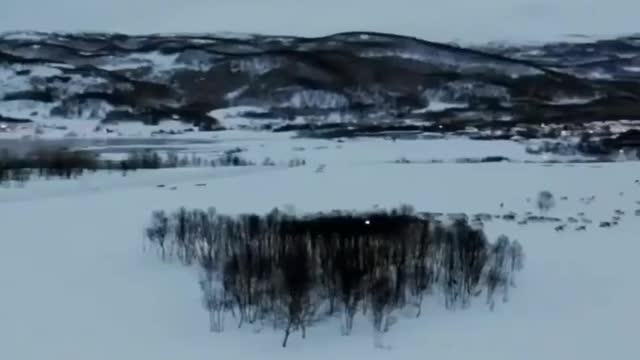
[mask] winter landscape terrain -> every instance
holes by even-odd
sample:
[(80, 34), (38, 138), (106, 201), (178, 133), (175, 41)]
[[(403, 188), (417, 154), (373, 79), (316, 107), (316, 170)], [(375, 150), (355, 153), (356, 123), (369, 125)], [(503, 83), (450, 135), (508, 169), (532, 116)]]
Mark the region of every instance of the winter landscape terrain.
[[(392, 161), (403, 156), (414, 159), (425, 156), (447, 157), (501, 153), (515, 158), (527, 155), (513, 144), (469, 141), (392, 141), (362, 139), (343, 143), (251, 135), (245, 140), (237, 134), (219, 144), (190, 148), (205, 153), (224, 145), (247, 147), (248, 156), (270, 156), (276, 161), (304, 154), (308, 165), (297, 167), (253, 167), (141, 170), (128, 175), (99, 173), (82, 176), (75, 180), (34, 180), (21, 187), (2, 188), (0, 211), (4, 247), (0, 275), (5, 286), (2, 299), (2, 358), (116, 358), (199, 359), (217, 355), (232, 358), (297, 358), (330, 355), (340, 358), (361, 354), (380, 359), (392, 357), (415, 359), (427, 356), (466, 359), (472, 354), (489, 354), (496, 359), (580, 358), (624, 357), (636, 353), (633, 326), (639, 319), (635, 307), (638, 291), (634, 263), (640, 222), (634, 213), (640, 199), (637, 164), (629, 162), (593, 164), (553, 164), (497, 163), (475, 164), (399, 164)], [(215, 206), (221, 213), (266, 212), (275, 206), (292, 205), (299, 212), (396, 206), (401, 203), (411, 203), (419, 210), (449, 213), (517, 214), (514, 221), (497, 218), (483, 225), (489, 239), (506, 234), (522, 243), (527, 259), (507, 302), (490, 310), (481, 297), (467, 310), (445, 311), (439, 296), (426, 301), (420, 319), (405, 313), (383, 340), (389, 351), (374, 349), (370, 325), (364, 318), (349, 336), (340, 336), (338, 319), (313, 327), (305, 340), (294, 336), (285, 350), (280, 347), (282, 332), (269, 329), (237, 328), (229, 317), (224, 333), (210, 334), (206, 312), (201, 308), (195, 268), (163, 263), (154, 251), (145, 248), (142, 229), (151, 210)], [(520, 223), (528, 211), (539, 212), (526, 198), (534, 197), (541, 188), (556, 193), (558, 204), (549, 214), (562, 220), (557, 223)], [(616, 210), (625, 211), (616, 227), (600, 227), (600, 221), (612, 221)], [(315, 172), (319, 164), (327, 164), (323, 173)], [(554, 230), (559, 223), (568, 225), (564, 231)], [(590, 204), (583, 199), (595, 196)], [(586, 231), (575, 230), (585, 224)]]
[[(635, 257), (640, 250), (640, 36), (634, 35), (634, 2), (624, 0), (564, 2), (494, 1), (491, 6), (465, 0), (440, 5), (441, 10), (416, 12), (414, 0), (372, 5), (360, 27), (351, 24), (361, 7), (344, 5), (339, 14), (327, 13), (328, 5), (314, 9), (335, 21), (333, 26), (292, 16), (311, 4), (279, 0), (253, 4), (248, 12), (220, 0), (214, 30), (233, 30), (236, 18), (270, 18), (243, 28), (252, 34), (212, 32), (203, 2), (187, 8), (167, 0), (150, 7), (147, 2), (30, 2), (42, 11), (35, 14), (19, 1), (10, 0), (0, 19), (0, 35), (0, 245), (0, 359), (290, 359), (366, 356), (371, 359), (624, 359), (638, 357), (634, 325), (640, 321)], [(457, 22), (460, 6), (482, 20)], [(497, 18), (521, 24), (506, 35)], [(588, 23), (581, 14), (600, 13), (601, 21)], [(175, 20), (170, 26), (157, 24), (170, 12)]]

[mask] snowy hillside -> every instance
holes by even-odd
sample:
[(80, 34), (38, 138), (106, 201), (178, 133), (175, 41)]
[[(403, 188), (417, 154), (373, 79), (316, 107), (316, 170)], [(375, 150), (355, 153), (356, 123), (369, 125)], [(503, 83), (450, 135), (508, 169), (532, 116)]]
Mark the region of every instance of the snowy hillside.
[[(391, 34), (367, 32), (348, 32), (313, 38), (290, 36), (215, 34), (128, 35), (113, 33), (69, 33), (7, 32), (0, 36), (0, 123), (7, 125), (58, 128), (60, 123), (71, 119), (86, 123), (95, 138), (104, 136), (106, 127), (124, 123), (142, 123), (155, 126), (162, 122), (178, 121), (193, 129), (208, 131), (224, 128), (225, 121), (216, 115), (229, 109), (246, 109), (238, 116), (250, 120), (251, 127), (265, 130), (290, 129), (380, 131), (409, 131), (451, 133), (485, 132), (493, 136), (554, 137), (562, 130), (582, 135), (593, 123), (640, 119), (640, 80), (639, 73), (640, 42), (633, 36), (575, 43), (553, 43), (541, 45), (505, 45), (487, 44), (468, 47)], [(68, 137), (91, 136), (84, 131), (69, 130)], [(544, 130), (545, 124), (553, 126), (553, 131)]]
[(302, 359), (569, 360), (636, 359), (639, 287), (636, 268), (640, 229), (640, 41), (637, 28), (638, 0), (497, 0), (295, 1), (3, 0), (0, 10), (0, 360), (105, 360)]

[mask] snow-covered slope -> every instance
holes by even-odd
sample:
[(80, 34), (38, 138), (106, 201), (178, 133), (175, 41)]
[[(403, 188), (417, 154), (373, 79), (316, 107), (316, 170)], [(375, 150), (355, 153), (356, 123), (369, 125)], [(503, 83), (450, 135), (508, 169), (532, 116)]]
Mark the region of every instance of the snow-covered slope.
[[(105, 123), (138, 122), (154, 125), (167, 120), (183, 121), (206, 131), (220, 127), (214, 111), (231, 108), (259, 108), (246, 116), (257, 120), (276, 120), (293, 124), (358, 126), (381, 125), (389, 127), (411, 124), (448, 124), (439, 132), (450, 132), (467, 128), (512, 129), (519, 124), (538, 126), (541, 122), (573, 127), (595, 121), (635, 120), (640, 118), (640, 78), (637, 71), (640, 43), (632, 36), (580, 43), (556, 43), (541, 45), (488, 45), (469, 47), (386, 33), (348, 32), (313, 38), (268, 35), (234, 36), (216, 33), (135, 35), (111, 33), (30, 33), (11, 32), (0, 34), (0, 118), (2, 123), (30, 121), (45, 124), (50, 120), (75, 119)], [(19, 106), (21, 101), (30, 101), (29, 106)]]

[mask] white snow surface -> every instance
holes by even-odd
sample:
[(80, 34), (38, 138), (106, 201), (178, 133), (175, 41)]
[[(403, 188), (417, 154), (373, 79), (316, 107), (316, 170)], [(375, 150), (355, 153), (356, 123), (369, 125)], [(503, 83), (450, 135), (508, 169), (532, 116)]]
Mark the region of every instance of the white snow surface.
[[(22, 30), (73, 31), (112, 31), (129, 33), (214, 32), (266, 33), (288, 35), (320, 36), (340, 31), (367, 30), (405, 34), (438, 41), (484, 42), (491, 41), (549, 41), (579, 39), (568, 37), (574, 34), (594, 36), (609, 36), (638, 32), (636, 15), (640, 10), (640, 2), (633, 0), (568, 0), (564, 1), (546, 0), (456, 0), (444, 2), (435, 0), (397, 0), (392, 2), (355, 0), (328, 0), (324, 1), (300, 0), (241, 1), (223, 0), (204, 1), (158, 0), (115, 0), (106, 2), (101, 0), (4, 0), (0, 20), (0, 31)], [(597, 21), (592, 20), (597, 13)]]
[(551, 101), (547, 102), (548, 104), (557, 105), (567, 105), (586, 104), (599, 98), (597, 97), (590, 97), (586, 98), (574, 97), (565, 97), (561, 98), (558, 98)]
[(227, 129), (252, 128), (258, 128), (263, 125), (270, 124), (279, 124), (283, 122), (281, 119), (253, 119), (242, 116), (243, 114), (251, 112), (258, 113), (263, 113), (270, 110), (266, 108), (255, 106), (230, 106), (230, 107), (213, 110), (208, 113), (208, 115), (213, 117), (219, 121), (221, 125)]
[(54, 103), (47, 103), (31, 100), (13, 100), (11, 101), (0, 101), (0, 115), (10, 117), (30, 119), (40, 120), (49, 118), (49, 114), (51, 110), (56, 104)]
[[(217, 132), (187, 133), (170, 137), (164, 137), (162, 142), (156, 145), (144, 141), (143, 132), (139, 133), (139, 137), (132, 136), (110, 138), (124, 140), (127, 144), (120, 146), (109, 145), (100, 138), (78, 138), (78, 142), (93, 143), (83, 149), (96, 150), (108, 150), (112, 153), (123, 152), (133, 147), (163, 150), (171, 150), (208, 159), (218, 156), (228, 149), (242, 149), (241, 157), (259, 164), (267, 157), (279, 163), (288, 161), (294, 158), (304, 158), (309, 165), (348, 164), (367, 164), (394, 163), (401, 159), (416, 163), (427, 163), (436, 160), (444, 162), (455, 162), (461, 159), (477, 159), (493, 156), (506, 156), (514, 162), (540, 162), (554, 160), (558, 161), (585, 160), (580, 156), (565, 156), (553, 154), (534, 155), (525, 152), (527, 145), (536, 145), (539, 140), (533, 140), (520, 142), (504, 140), (486, 141), (455, 137), (432, 139), (427, 141), (399, 139), (395, 141), (383, 138), (358, 138), (340, 142), (321, 139), (312, 139), (294, 138), (292, 132), (275, 133), (241, 130), (229, 130)], [(130, 124), (129, 134), (133, 134), (133, 124)], [(344, 156), (356, 152), (358, 156)], [(131, 146), (138, 140), (140, 145)]]
[(2, 84), (2, 87), (0, 87), (0, 97), (4, 97), (5, 94), (12, 92), (16, 92), (29, 90), (31, 87), (28, 80), (28, 76), (23, 76), (17, 75), (14, 68), (5, 66), (0, 66), (0, 84)]
[[(636, 304), (640, 291), (636, 268), (640, 222), (632, 213), (640, 196), (640, 185), (633, 183), (640, 176), (635, 163), (585, 164), (544, 166), (539, 164), (393, 164), (386, 161), (412, 152), (426, 157), (491, 154), (520, 157), (523, 148), (508, 142), (354, 140), (341, 143), (325, 140), (291, 139), (289, 134), (269, 134), (232, 131), (219, 133), (213, 146), (247, 147), (246, 156), (304, 157), (309, 165), (302, 167), (193, 168), (135, 172), (128, 175), (97, 173), (74, 180), (33, 180), (24, 188), (0, 187), (0, 283), (4, 284), (0, 304), (0, 358), (26, 360), (56, 359), (127, 360), (197, 360), (213, 358), (238, 359), (350, 359), (355, 356), (370, 359), (574, 359), (632, 359), (637, 352), (636, 325), (640, 319)], [(566, 197), (549, 215), (566, 218), (582, 211), (595, 222), (584, 232), (555, 232), (551, 224), (521, 225), (500, 220), (486, 223), (485, 229), (491, 240), (503, 233), (522, 242), (527, 260), (507, 303), (500, 303), (492, 313), (481, 301), (466, 310), (447, 312), (437, 297), (428, 301), (419, 320), (399, 314), (400, 320), (383, 339), (389, 350), (374, 349), (370, 321), (360, 318), (352, 336), (340, 336), (338, 320), (311, 327), (304, 341), (295, 333), (286, 349), (280, 348), (281, 332), (266, 328), (257, 334), (250, 328), (238, 329), (228, 317), (224, 334), (209, 334), (206, 312), (202, 309), (195, 270), (161, 262), (155, 253), (143, 250), (142, 230), (151, 210), (215, 206), (222, 213), (265, 212), (274, 207), (290, 204), (300, 212), (334, 209), (370, 209), (375, 205), (388, 207), (410, 202), (420, 211), (505, 213), (512, 210), (520, 214), (534, 208), (526, 199), (545, 189)], [(608, 229), (597, 228), (597, 221), (610, 220), (615, 208), (627, 211), (619, 226)], [(589, 206), (579, 201), (580, 197), (597, 196)], [(326, 164), (325, 172), (315, 173), (316, 164)], [(155, 187), (158, 183), (176, 186), (176, 190)]]
[[(186, 136), (197, 139), (213, 137), (210, 132), (192, 132), (174, 135), (163, 135), (157, 134), (158, 130), (179, 132), (188, 129), (193, 130), (193, 126), (179, 121), (171, 120), (160, 121), (157, 125), (147, 125), (137, 121), (126, 121), (104, 124), (88, 114), (80, 114), (84, 117), (64, 118), (48, 116), (50, 104), (37, 103), (31, 110), (26, 106), (32, 102), (28, 101), (17, 101), (15, 102), (0, 102), (0, 114), (7, 116), (14, 116), (20, 118), (31, 118), (35, 123), (22, 125), (15, 131), (0, 133), (0, 139), (37, 139), (58, 140), (68, 138), (77, 138), (95, 140), (118, 138), (134, 139), (156, 137), (163, 137), (182, 138)], [(98, 109), (103, 111), (108, 107)], [(38, 113), (32, 116), (33, 111)]]
[(436, 100), (434, 101), (430, 101), (427, 107), (413, 112), (415, 113), (438, 112), (454, 108), (463, 108), (469, 105), (466, 104), (458, 103), (445, 102)]
[(174, 69), (177, 67), (175, 61), (178, 56), (177, 54), (167, 55), (159, 53), (161, 52), (153, 51), (155, 52), (141, 53), (134, 53), (123, 57), (117, 58), (113, 57), (105, 60), (104, 64), (99, 65), (99, 67), (108, 70), (113, 70), (134, 69), (143, 66), (150, 66), (156, 71), (160, 71)]

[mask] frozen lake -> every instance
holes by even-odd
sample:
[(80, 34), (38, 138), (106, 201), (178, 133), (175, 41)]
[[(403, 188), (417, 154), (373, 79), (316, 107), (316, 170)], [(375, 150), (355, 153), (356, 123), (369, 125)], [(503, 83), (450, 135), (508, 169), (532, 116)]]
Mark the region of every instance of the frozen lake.
[(48, 139), (36, 140), (14, 139), (0, 139), (0, 149), (8, 149), (15, 153), (21, 154), (36, 149), (73, 149), (95, 147), (100, 148), (100, 152), (107, 152), (111, 148), (117, 148), (120, 153), (129, 149), (138, 148), (147, 146), (157, 148), (169, 147), (173, 149), (187, 148), (190, 145), (214, 143), (216, 140), (180, 139), (152, 138), (107, 138), (101, 139), (79, 138), (77, 139)]

